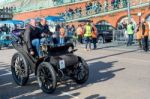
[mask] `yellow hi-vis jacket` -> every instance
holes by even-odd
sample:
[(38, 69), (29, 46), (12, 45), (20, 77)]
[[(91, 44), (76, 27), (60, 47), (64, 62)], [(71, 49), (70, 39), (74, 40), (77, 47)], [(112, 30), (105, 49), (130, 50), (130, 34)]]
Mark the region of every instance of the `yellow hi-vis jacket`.
[(88, 25), (86, 25), (85, 28), (85, 32), (84, 36), (87, 37), (91, 37), (92, 35), (92, 26)]

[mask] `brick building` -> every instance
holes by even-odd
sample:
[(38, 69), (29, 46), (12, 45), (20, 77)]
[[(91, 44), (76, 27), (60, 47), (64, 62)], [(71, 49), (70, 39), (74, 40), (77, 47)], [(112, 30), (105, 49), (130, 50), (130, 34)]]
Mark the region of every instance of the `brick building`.
[[(23, 20), (29, 19), (30, 18), (43, 17), (51, 15), (58, 15), (58, 13), (61, 13), (67, 11), (65, 10), (70, 8), (74, 10), (81, 7), (82, 9), (82, 16), (80, 17), (73, 16), (75, 17), (68, 20), (66, 21), (70, 23), (77, 23), (78, 20), (86, 19), (90, 19), (94, 21), (94, 23), (98, 23), (104, 21), (105, 21), (115, 27), (117, 27), (118, 23), (120, 22), (128, 16), (127, 9), (127, 5), (125, 8), (123, 2), (127, 3), (126, 0), (119, 0), (120, 2), (116, 4), (120, 4), (119, 5), (117, 9), (113, 9), (111, 0), (108, 0), (108, 11), (104, 11), (105, 7), (105, 0), (97, 0), (97, 1), (101, 3), (102, 6), (101, 11), (102, 12), (96, 13), (91, 12), (88, 16), (86, 13), (86, 9), (85, 7), (87, 2), (94, 1), (96, 0), (76, 0), (74, 1), (76, 2), (70, 2), (64, 3), (57, 5), (52, 5), (55, 3), (50, 0), (29, 0), (21, 0), (25, 2), (22, 3), (16, 0), (17, 8), (14, 14), (14, 19)], [(139, 22), (139, 18), (142, 17), (148, 20), (150, 20), (150, 9), (149, 11), (150, 5), (150, 1), (148, 0), (129, 0), (130, 2), (130, 11), (132, 19), (137, 23)], [(13, 6), (15, 6), (15, 2), (12, 2)], [(10, 3), (9, 6), (11, 6)], [(19, 3), (20, 5), (17, 4)], [(58, 0), (54, 0), (56, 1)]]

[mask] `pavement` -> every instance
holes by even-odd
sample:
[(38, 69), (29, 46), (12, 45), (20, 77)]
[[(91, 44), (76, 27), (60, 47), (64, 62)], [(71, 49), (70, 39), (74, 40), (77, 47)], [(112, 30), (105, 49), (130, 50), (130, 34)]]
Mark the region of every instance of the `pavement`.
[(12, 78), (12, 76), (10, 70), (10, 63), (12, 56), (16, 51), (13, 49), (6, 49), (0, 50), (0, 99), (149, 99), (150, 85), (150, 52), (146, 52), (137, 49), (137, 46), (128, 47), (124, 46), (113, 46), (105, 44), (106, 45), (100, 45), (97, 50), (88, 51), (84, 51), (83, 46), (77, 46), (78, 50), (75, 54), (83, 57), (87, 62), (89, 66), (90, 74), (88, 81), (85, 84), (79, 85), (70, 80), (58, 84), (56, 91), (52, 94), (46, 94), (41, 91), (38, 85), (36, 77), (33, 75), (31, 75), (27, 85), (22, 87), (16, 85)]

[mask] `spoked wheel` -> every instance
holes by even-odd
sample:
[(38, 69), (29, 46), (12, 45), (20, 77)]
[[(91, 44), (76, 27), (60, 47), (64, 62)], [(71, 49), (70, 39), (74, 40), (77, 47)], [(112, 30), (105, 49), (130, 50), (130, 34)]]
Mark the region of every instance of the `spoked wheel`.
[(14, 79), (17, 84), (22, 86), (26, 85), (27, 82), (29, 77), (29, 67), (25, 58), (22, 54), (18, 53), (14, 54), (13, 58), (12, 56), (11, 69), (12, 75)]
[(85, 60), (79, 57), (79, 61), (77, 66), (75, 66), (74, 71), (73, 77), (75, 81), (79, 84), (82, 84), (86, 82), (89, 76), (89, 70), (88, 65)]
[(43, 92), (48, 93), (52, 93), (56, 88), (56, 82), (57, 84), (56, 80), (56, 76), (55, 71), (52, 66), (48, 63), (46, 62), (44, 62), (40, 64), (37, 69), (37, 77), (39, 85)]

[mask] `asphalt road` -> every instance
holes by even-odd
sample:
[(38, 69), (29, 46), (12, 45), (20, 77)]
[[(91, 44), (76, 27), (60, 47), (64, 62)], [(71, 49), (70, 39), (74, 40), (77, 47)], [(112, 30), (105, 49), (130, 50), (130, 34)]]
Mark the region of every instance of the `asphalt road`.
[(79, 48), (79, 49), (75, 54), (81, 56), (88, 62), (90, 71), (90, 75), (88, 80), (85, 84), (81, 85), (78, 85), (72, 81), (68, 81), (64, 82), (58, 84), (56, 91), (52, 94), (46, 94), (42, 92), (39, 88), (36, 78), (34, 75), (31, 76), (27, 86), (21, 87), (15, 84), (12, 78), (10, 70), (10, 63), (12, 55), (16, 52), (16, 51), (12, 49), (4, 50), (0, 50), (0, 99), (55, 99), (149, 99), (150, 85), (150, 53), (145, 53), (145, 52), (134, 49), (114, 48), (103, 48), (96, 50), (90, 51), (85, 51), (81, 48)]

